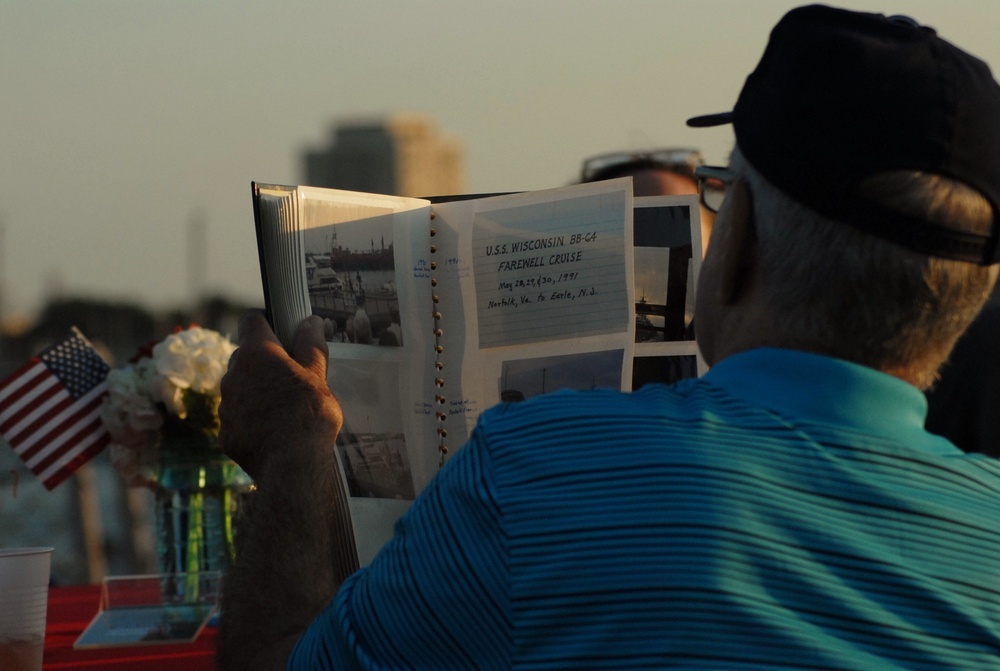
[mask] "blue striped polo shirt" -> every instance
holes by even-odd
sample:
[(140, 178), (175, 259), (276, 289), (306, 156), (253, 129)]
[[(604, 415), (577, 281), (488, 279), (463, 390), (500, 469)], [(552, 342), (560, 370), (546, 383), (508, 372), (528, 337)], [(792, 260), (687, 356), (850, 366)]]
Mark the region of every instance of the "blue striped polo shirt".
[(1000, 668), (1000, 461), (968, 454), (922, 429), (927, 403), (917, 388), (868, 368), (803, 352), (761, 348), (729, 357), (702, 378), (625, 394), (608, 391), (554, 393), (515, 404), (502, 404), (482, 414), (472, 439), (443, 469), (398, 524), (395, 536), (370, 566), (352, 575), (299, 642), (288, 669), (686, 669), (930, 670)]

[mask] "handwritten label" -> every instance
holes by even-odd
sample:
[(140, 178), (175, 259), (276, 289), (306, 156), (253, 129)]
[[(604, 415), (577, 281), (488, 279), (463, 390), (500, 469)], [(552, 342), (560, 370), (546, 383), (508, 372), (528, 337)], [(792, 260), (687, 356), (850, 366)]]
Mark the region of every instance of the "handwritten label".
[(623, 193), (608, 193), (479, 213), (474, 220), (473, 254), (481, 348), (546, 341), (578, 336), (620, 332), (627, 329), (628, 312), (625, 269), (625, 209)]
[(414, 279), (426, 279), (431, 277), (431, 269), (426, 259), (417, 259), (412, 270)]
[(449, 400), (447, 406), (447, 415), (452, 416), (458, 415), (461, 416), (478, 416), (478, 405), (476, 401), (471, 399)]

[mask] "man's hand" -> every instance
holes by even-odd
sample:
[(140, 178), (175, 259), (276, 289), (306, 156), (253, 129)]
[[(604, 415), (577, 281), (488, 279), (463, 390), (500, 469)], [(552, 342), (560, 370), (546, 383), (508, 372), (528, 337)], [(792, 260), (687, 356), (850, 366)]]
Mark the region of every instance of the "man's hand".
[(341, 410), (326, 383), (328, 353), (321, 320), (311, 316), (300, 324), (289, 352), (284, 350), (259, 312), (247, 313), (240, 321), (239, 344), (222, 383), (220, 444), (255, 480), (256, 488), (236, 529), (237, 559), (225, 579), (217, 662), (221, 671), (281, 669), (297, 639), (333, 597), (345, 575), (353, 569), (354, 559), (342, 551), (348, 530), (346, 501), (336, 464), (335, 441), (341, 425)]
[(276, 460), (308, 461), (310, 454), (301, 454), (318, 440), (327, 440), (330, 448), (342, 422), (340, 407), (330, 392), (326, 381), (328, 354), (321, 318), (309, 317), (298, 326), (290, 352), (284, 350), (260, 312), (252, 311), (242, 317), (239, 327), (238, 348), (231, 358), (228, 371), (222, 381), (222, 400), (219, 411), (221, 423), (220, 442), (223, 450), (256, 481), (267, 475), (269, 462)]

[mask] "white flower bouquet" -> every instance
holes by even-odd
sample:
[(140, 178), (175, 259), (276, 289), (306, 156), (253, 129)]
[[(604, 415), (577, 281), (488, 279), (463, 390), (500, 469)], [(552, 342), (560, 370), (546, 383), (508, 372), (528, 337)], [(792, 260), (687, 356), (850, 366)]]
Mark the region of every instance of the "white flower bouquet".
[(216, 331), (193, 326), (185, 330), (179, 330), (150, 348), (143, 348), (128, 366), (110, 371), (107, 379), (109, 392), (101, 411), (102, 422), (111, 435), (110, 456), (112, 463), (131, 486), (151, 485), (157, 482), (160, 466), (168, 450), (171, 457), (204, 460), (221, 457), (218, 446), (220, 383), (236, 345)]

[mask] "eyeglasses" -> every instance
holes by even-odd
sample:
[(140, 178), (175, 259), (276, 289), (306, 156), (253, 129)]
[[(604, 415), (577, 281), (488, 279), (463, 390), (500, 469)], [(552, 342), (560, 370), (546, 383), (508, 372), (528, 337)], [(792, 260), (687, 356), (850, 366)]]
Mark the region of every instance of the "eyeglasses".
[(654, 150), (631, 152), (618, 152), (603, 154), (588, 158), (583, 162), (580, 182), (590, 182), (601, 178), (600, 175), (626, 166), (645, 167), (658, 167), (694, 178), (696, 168), (703, 164), (703, 157), (698, 150), (690, 148), (667, 148)]
[(737, 175), (728, 168), (717, 166), (702, 166), (697, 167), (694, 172), (694, 176), (698, 183), (700, 202), (705, 208), (714, 213), (718, 212), (725, 198), (728, 185), (736, 179)]

